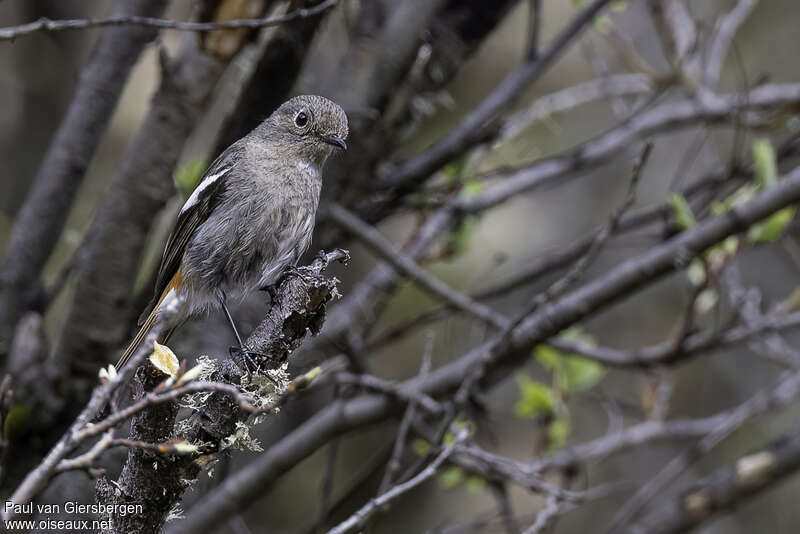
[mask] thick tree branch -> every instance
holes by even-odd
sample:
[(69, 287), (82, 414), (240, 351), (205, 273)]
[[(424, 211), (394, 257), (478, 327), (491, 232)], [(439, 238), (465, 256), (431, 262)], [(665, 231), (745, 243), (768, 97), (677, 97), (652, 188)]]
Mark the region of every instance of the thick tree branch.
[[(245, 342), (245, 349), (266, 356), (259, 364), (270, 368), (280, 366), (305, 337), (307, 332), (317, 333), (324, 319), (326, 304), (336, 293), (336, 279), (325, 278), (321, 273), (331, 262), (348, 260), (347, 251), (337, 250), (319, 256), (310, 266), (302, 268), (299, 275), (289, 274), (278, 286), (275, 299), (266, 317)], [(189, 481), (196, 479), (200, 468), (194, 456), (165, 457), (156, 455), (146, 448), (134, 448), (129, 451), (128, 459), (117, 482), (112, 484), (103, 478), (97, 486), (97, 501), (104, 504), (125, 503), (143, 504), (144, 512), (135, 516), (111, 514), (112, 532), (145, 534), (161, 528), (170, 509), (180, 501)], [(181, 438), (202, 447), (203, 454), (217, 455), (223, 450), (223, 441), (234, 432), (237, 423), (254, 411), (222, 389), (211, 394), (200, 409), (192, 414), (181, 426), (186, 429)], [(161, 443), (175, 437), (177, 405), (174, 401), (150, 406), (137, 414), (132, 421), (131, 440)], [(244, 372), (229, 358), (218, 363), (218, 368), (211, 375), (212, 381), (239, 387)], [(165, 377), (153, 367), (147, 364), (138, 371), (140, 396), (157, 386)], [(158, 470), (151, 467), (158, 462)]]
[[(39, 169), (34, 183), (16, 219), (0, 268), (0, 354), (6, 353), (16, 323), (26, 308), (26, 302), (36, 288), (40, 273), (60, 235), (74, 197), (103, 134), (132, 67), (146, 44), (156, 37), (156, 29), (137, 27), (121, 27), (103, 30), (89, 61), (82, 71), (74, 96)], [(115, 11), (119, 16), (138, 15), (159, 15), (167, 5), (167, 0), (121, 0), (116, 3)]]
[(146, 116), (125, 151), (119, 171), (114, 177), (88, 232), (87, 242), (82, 252), (75, 293), (55, 351), (57, 361), (68, 375), (78, 375), (75, 363), (102, 365), (113, 349), (120, 346), (130, 334), (131, 319), (139, 311), (132, 308), (133, 283), (150, 228), (160, 210), (175, 192), (171, 177), (186, 138), (205, 109), (209, 97), (223, 69), (223, 64), (200, 47), (197, 39), (189, 35), (175, 58), (162, 57), (162, 77), (160, 86), (153, 98)]

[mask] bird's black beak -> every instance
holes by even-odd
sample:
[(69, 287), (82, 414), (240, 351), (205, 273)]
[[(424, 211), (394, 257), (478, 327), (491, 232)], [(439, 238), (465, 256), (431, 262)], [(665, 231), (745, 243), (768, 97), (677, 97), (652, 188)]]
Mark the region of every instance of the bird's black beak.
[(347, 145), (343, 138), (333, 135), (323, 135), (322, 140), (326, 143), (339, 148), (346, 151), (347, 149)]

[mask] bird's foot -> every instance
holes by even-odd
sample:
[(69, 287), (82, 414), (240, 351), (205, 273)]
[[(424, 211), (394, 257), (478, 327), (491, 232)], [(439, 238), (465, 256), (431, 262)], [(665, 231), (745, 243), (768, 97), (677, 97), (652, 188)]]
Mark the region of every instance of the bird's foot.
[(263, 376), (270, 380), (275, 386), (279, 385), (276, 380), (264, 371), (261, 366), (257, 363), (256, 358), (263, 360), (268, 359), (269, 355), (262, 353), (245, 349), (241, 347), (231, 346), (229, 349), (229, 354), (238, 367), (244, 371), (250, 379), (255, 374)]
[(289, 276), (295, 276), (299, 278), (304, 282), (308, 283), (310, 279), (313, 275), (313, 271), (310, 267), (306, 266), (296, 267), (298, 266), (288, 266), (284, 271), (281, 277), (281, 281), (285, 280)]
[(273, 284), (271, 285), (264, 286), (259, 289), (268, 293), (270, 297), (270, 303), (273, 304), (276, 302), (277, 294), (277, 290), (278, 284)]
[[(299, 267), (291, 265), (285, 268), (275, 283), (259, 287), (259, 291), (264, 291), (269, 293), (271, 305), (276, 302), (279, 287), (286, 281), (288, 277), (292, 276), (300, 278), (305, 284), (310, 285), (315, 275), (315, 270), (308, 266), (301, 266)], [(320, 252), (319, 256), (324, 260), (326, 256), (324, 252)]]
[(291, 265), (285, 268), (275, 283), (271, 285), (260, 287), (260, 290), (268, 292), (273, 303), (275, 302), (277, 294), (277, 289), (286, 281), (288, 277), (293, 276), (297, 277), (307, 283), (313, 275), (313, 271), (308, 267), (304, 266), (299, 267)]

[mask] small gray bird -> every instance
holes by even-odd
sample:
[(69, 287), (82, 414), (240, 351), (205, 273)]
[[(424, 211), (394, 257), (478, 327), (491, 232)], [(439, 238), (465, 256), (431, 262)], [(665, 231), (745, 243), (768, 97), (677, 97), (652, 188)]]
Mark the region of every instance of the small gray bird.
[(310, 244), (320, 195), (323, 165), (335, 149), (345, 150), (348, 131), (347, 117), (339, 105), (323, 97), (303, 95), (287, 101), (250, 133), (226, 149), (207, 169), (199, 184), (183, 206), (165, 248), (158, 273), (153, 299), (139, 320), (140, 330), (117, 363), (118, 370), (123, 366), (155, 324), (159, 308), (167, 298), (178, 298), (178, 313), (171, 318), (164, 340), (191, 315), (222, 307), (241, 347), (242, 342), (226, 304), (227, 294), (245, 294), (255, 289), (272, 287), (288, 267), (294, 266)]

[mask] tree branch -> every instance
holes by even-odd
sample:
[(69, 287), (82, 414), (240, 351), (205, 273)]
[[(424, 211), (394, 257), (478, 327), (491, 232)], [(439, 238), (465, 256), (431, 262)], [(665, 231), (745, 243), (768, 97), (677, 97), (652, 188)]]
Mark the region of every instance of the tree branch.
[(529, 58), (503, 80), (497, 88), (463, 119), (460, 123), (443, 138), (426, 151), (394, 168), (385, 179), (381, 180), (381, 185), (395, 187), (401, 190), (408, 190), (415, 184), (420, 182), (460, 153), (473, 146), (486, 136), (485, 127), (502, 110), (507, 106), (529, 85), (548, 69), (554, 62), (612, 0), (594, 0), (568, 23), (566, 27), (555, 37), (541, 53)]
[(353, 235), (402, 274), (407, 276), (424, 290), (447, 303), (452, 307), (460, 310), (497, 329), (503, 329), (507, 324), (507, 319), (489, 307), (471, 299), (465, 295), (452, 289), (443, 282), (423, 269), (411, 258), (401, 251), (394, 249), (391, 243), (382, 236), (378, 230), (364, 222), (347, 210), (336, 203), (329, 207), (328, 214), (331, 220), (347, 232)]
[(328, 531), (328, 534), (344, 534), (355, 529), (363, 528), (371, 516), (392, 501), (423, 483), (435, 475), (440, 467), (452, 453), (456, 445), (464, 441), (467, 436), (467, 430), (461, 430), (455, 437), (452, 443), (446, 446), (439, 454), (427, 467), (414, 477), (404, 483), (396, 485), (379, 496), (372, 499), (364, 506), (343, 522)]
[(482, 195), (472, 199), (462, 199), (457, 202), (457, 209), (467, 213), (475, 213), (494, 207), (519, 194), (551, 184), (557, 179), (605, 161), (634, 140), (658, 132), (662, 132), (699, 123), (712, 123), (730, 120), (747, 112), (757, 112), (777, 108), (800, 101), (800, 84), (778, 84), (761, 86), (743, 94), (707, 95), (701, 103), (692, 98), (676, 102), (668, 102), (641, 113), (626, 122), (591, 140), (565, 155), (537, 161), (530, 167), (492, 176), (500, 180), (495, 184), (488, 186)]
[[(800, 167), (787, 175), (776, 185), (747, 202), (735, 207), (724, 215), (701, 222), (670, 240), (620, 264), (607, 273), (548, 304), (522, 323), (514, 333), (506, 351), (495, 359), (493, 368), (495, 380), (505, 377), (509, 370), (528, 358), (530, 349), (569, 326), (642, 288), (669, 273), (686, 266), (693, 257), (730, 235), (740, 232), (779, 209), (800, 201)], [(246, 507), (282, 474), (334, 437), (353, 429), (370, 425), (401, 409), (402, 404), (384, 395), (360, 395), (352, 399), (336, 401), (324, 408), (279, 441), (246, 468), (230, 477), (195, 506), (186, 520), (176, 526), (175, 532), (195, 532), (199, 527), (211, 528), (235, 511)], [(492, 341), (475, 348), (460, 358), (433, 371), (425, 379), (412, 379), (402, 386), (415, 388), (429, 395), (441, 395), (458, 387), (467, 373), (485, 360)]]
[(784, 405), (795, 398), (800, 392), (800, 372), (785, 373), (774, 387), (761, 391), (731, 411), (717, 426), (695, 445), (687, 449), (667, 463), (667, 465), (640, 487), (624, 505), (618, 508), (610, 524), (604, 531), (609, 534), (633, 523), (646, 505), (661, 491), (687, 468), (708, 453), (733, 432), (754, 416), (761, 414), (774, 407)]
[[(131, 69), (144, 48), (157, 34), (154, 28), (124, 27), (106, 29), (101, 35), (87, 64), (83, 69), (72, 101), (56, 132), (25, 201), (16, 218), (0, 268), (0, 354), (5, 354), (18, 319), (27, 308), (26, 303), (35, 289), (42, 269), (60, 236), (72, 202), (94, 153), (99, 144)], [(164, 11), (167, 0), (119, 0), (114, 11), (123, 17), (134, 14), (157, 15)]]
[(252, 29), (273, 26), (303, 18), (312, 17), (321, 14), (337, 5), (339, 0), (326, 0), (313, 7), (298, 9), (282, 16), (274, 17), (239, 19), (216, 22), (196, 22), (167, 20), (148, 16), (128, 15), (117, 15), (103, 18), (60, 20), (52, 20), (45, 18), (29, 23), (12, 27), (0, 28), (0, 40), (12, 40), (41, 31), (53, 32), (101, 27), (134, 26), (152, 29), (162, 29), (195, 32), (208, 32), (218, 30), (243, 29)]
[(800, 467), (800, 432), (796, 431), (774, 441), (763, 449), (743, 456), (733, 463), (718, 469), (710, 475), (690, 484), (675, 497), (667, 498), (657, 509), (637, 523), (627, 527), (625, 531), (634, 534), (674, 534), (687, 532), (741, 506), (748, 501), (774, 487), (783, 480), (795, 474)]
[[(335, 295), (337, 280), (323, 277), (322, 272), (331, 262), (348, 260), (347, 251), (338, 250), (318, 256), (310, 266), (302, 268), (299, 275), (288, 274), (277, 288), (276, 297), (266, 316), (245, 342), (245, 350), (266, 356), (259, 364), (270, 370), (280, 366), (305, 337), (307, 332), (317, 333), (324, 319), (326, 303)], [(128, 459), (116, 485), (102, 478), (97, 485), (97, 502), (108, 504), (135, 502), (144, 505), (143, 513), (135, 516), (111, 513), (106, 516), (112, 523), (112, 532), (145, 534), (161, 528), (170, 509), (180, 501), (188, 481), (195, 480), (201, 468), (192, 456), (156, 457), (147, 449), (134, 448), (129, 451)], [(243, 372), (231, 359), (224, 359), (211, 375), (211, 380), (228, 386), (204, 399), (202, 407), (179, 425), (185, 429), (180, 436), (191, 444), (202, 445), (203, 454), (218, 454), (223, 451), (224, 440), (235, 432), (236, 424), (254, 411), (226, 391), (230, 387), (238, 387), (242, 384)], [(133, 419), (131, 437), (134, 441), (163, 442), (175, 436), (177, 403), (170, 402), (146, 407)], [(159, 385), (164, 376), (152, 366), (148, 365), (139, 370), (141, 395)], [(278, 394), (274, 402), (282, 402), (282, 395)], [(151, 467), (156, 461), (158, 469)], [(272, 404), (264, 409), (271, 411)]]
[(734, 8), (718, 22), (714, 38), (709, 48), (705, 71), (705, 84), (712, 88), (717, 86), (724, 62), (737, 32), (758, 4), (760, 0), (739, 0)]

